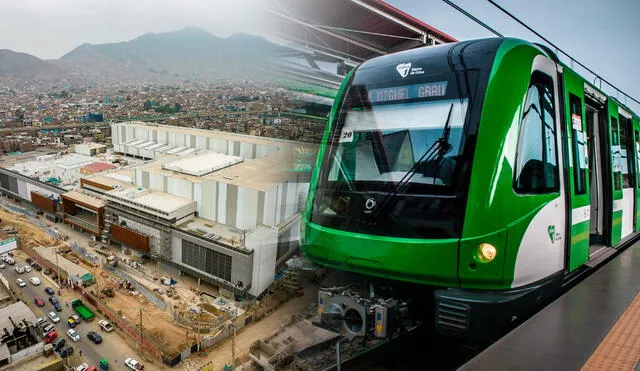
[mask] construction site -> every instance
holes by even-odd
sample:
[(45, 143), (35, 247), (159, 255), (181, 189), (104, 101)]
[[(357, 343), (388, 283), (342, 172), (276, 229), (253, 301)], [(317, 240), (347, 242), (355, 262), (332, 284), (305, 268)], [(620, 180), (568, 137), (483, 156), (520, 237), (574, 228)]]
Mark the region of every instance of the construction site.
[[(296, 273), (289, 273), (274, 283), (269, 293), (259, 300), (238, 302), (222, 296), (211, 285), (203, 283), (199, 286), (197, 280), (186, 276), (178, 278), (163, 275), (155, 267), (142, 264), (138, 261), (114, 255), (118, 252), (99, 243), (91, 242), (81, 249), (69, 235), (76, 231), (61, 232), (60, 226), (32, 216), (27, 212), (21, 215), (10, 211), (18, 211), (17, 206), (3, 200), (0, 210), (0, 237), (18, 236), (20, 249), (50, 272), (51, 278), (63, 287), (71, 285), (76, 291), (63, 290), (62, 297), (69, 300), (82, 294), (86, 301), (111, 320), (122, 330), (123, 338), (134, 348), (144, 341), (143, 352), (151, 359), (157, 357), (169, 366), (175, 366), (188, 357), (194, 344), (201, 344), (194, 353), (201, 350), (201, 360), (212, 347), (233, 334), (267, 316), (281, 317), (278, 324), (291, 323), (292, 313), (288, 311), (280, 315), (276, 309), (292, 299), (304, 302), (302, 311), (296, 308), (294, 317), (300, 319), (309, 317), (305, 314), (315, 301), (315, 291), (304, 292)], [(249, 346), (261, 338), (260, 333), (248, 343), (238, 345), (237, 362), (249, 361)], [(224, 357), (231, 361), (231, 353)]]

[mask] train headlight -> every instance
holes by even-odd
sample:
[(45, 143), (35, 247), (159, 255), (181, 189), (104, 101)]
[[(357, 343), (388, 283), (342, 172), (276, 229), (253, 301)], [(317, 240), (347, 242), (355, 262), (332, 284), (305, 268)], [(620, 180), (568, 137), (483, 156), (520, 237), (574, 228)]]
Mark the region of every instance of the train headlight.
[(490, 262), (495, 259), (496, 255), (497, 255), (497, 251), (496, 247), (488, 243), (482, 243), (477, 247), (476, 257), (479, 262), (486, 263)]

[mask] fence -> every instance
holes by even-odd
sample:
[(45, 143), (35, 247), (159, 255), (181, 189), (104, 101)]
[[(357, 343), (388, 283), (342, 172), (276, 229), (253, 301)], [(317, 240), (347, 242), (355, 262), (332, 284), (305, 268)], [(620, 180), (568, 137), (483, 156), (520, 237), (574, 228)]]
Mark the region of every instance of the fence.
[(122, 279), (129, 281), (136, 289), (139, 292), (160, 309), (162, 310), (166, 310), (168, 306), (164, 299), (154, 292), (150, 290), (130, 276), (122, 271), (116, 268), (109, 265), (104, 265), (105, 269)]
[(89, 263), (91, 263), (96, 266), (98, 265), (99, 258), (96, 256), (92, 254), (84, 247), (78, 244), (74, 241), (68, 244), (71, 249), (81, 258)]

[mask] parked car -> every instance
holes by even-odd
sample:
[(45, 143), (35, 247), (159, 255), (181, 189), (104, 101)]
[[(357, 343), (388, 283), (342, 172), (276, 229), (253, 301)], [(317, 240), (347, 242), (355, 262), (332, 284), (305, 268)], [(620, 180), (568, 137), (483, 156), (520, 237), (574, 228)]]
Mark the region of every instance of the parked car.
[(16, 281), (17, 285), (20, 287), (25, 287), (26, 285), (26, 283), (20, 278), (19, 277)]
[(67, 329), (67, 334), (70, 339), (75, 342), (79, 341), (80, 339), (80, 335), (73, 329), (69, 329), (68, 331)]
[(60, 304), (59, 303), (55, 303), (57, 304), (54, 304), (53, 308), (54, 306), (54, 308), (57, 312), (61, 312), (62, 310), (62, 308)]
[(24, 273), (24, 267), (18, 266), (16, 266), (15, 269), (16, 273), (20, 274)]
[(96, 344), (100, 344), (102, 341), (102, 339), (100, 335), (94, 331), (91, 331), (87, 333), (87, 338), (89, 338), (92, 342)]
[(50, 331), (46, 333), (43, 339), (44, 343), (48, 343), (46, 344), (53, 342), (57, 337), (57, 332), (53, 330)]
[(52, 273), (51, 270), (47, 269), (45, 269), (43, 273), (46, 275), (48, 275)]
[(38, 317), (36, 320), (36, 326), (42, 326), (42, 325), (47, 323), (47, 321), (45, 317)]
[(125, 358), (125, 363), (130, 369), (135, 370), (143, 370), (144, 368), (144, 366), (133, 358), (127, 358), (126, 360)]
[(54, 312), (50, 312), (48, 315), (51, 320), (55, 323), (61, 322), (60, 321), (60, 319), (58, 315)]
[(48, 300), (49, 300), (50, 303), (54, 305), (58, 303), (58, 301), (56, 297), (54, 296), (50, 296)]
[(67, 323), (68, 327), (71, 328), (75, 328), (77, 324), (75, 322), (72, 318), (68, 318)]
[(51, 287), (47, 287), (43, 290), (49, 295), (54, 295), (55, 293), (55, 292)]
[(74, 352), (74, 348), (70, 346), (70, 347), (60, 350), (59, 353), (60, 357), (64, 359), (65, 358), (68, 356), (71, 356)]
[(106, 332), (110, 332), (114, 329), (112, 325), (106, 320), (100, 320), (98, 323), (101, 328)]
[(34, 298), (34, 302), (37, 306), (41, 307), (45, 305), (45, 301), (40, 297), (36, 297)]
[(69, 318), (73, 319), (73, 320), (76, 324), (76, 325), (81, 323), (81, 319), (79, 315), (75, 314), (72, 314)]
[(55, 330), (55, 326), (52, 324), (46, 324), (43, 328), (43, 333), (46, 334), (47, 334), (52, 331)]
[(54, 349), (54, 350), (58, 350), (63, 347), (66, 343), (65, 339), (63, 338), (58, 338), (51, 343)]
[(0, 269), (4, 269), (6, 267), (4, 263), (0, 263)]
[(27, 265), (25, 265), (24, 267), (23, 265), (24, 272), (29, 273), (32, 271), (31, 266)]
[(82, 363), (74, 368), (74, 371), (87, 371), (89, 368), (88, 364), (86, 363)]
[(35, 286), (37, 286), (41, 284), (41, 282), (39, 278), (37, 277), (32, 277), (28, 280)]

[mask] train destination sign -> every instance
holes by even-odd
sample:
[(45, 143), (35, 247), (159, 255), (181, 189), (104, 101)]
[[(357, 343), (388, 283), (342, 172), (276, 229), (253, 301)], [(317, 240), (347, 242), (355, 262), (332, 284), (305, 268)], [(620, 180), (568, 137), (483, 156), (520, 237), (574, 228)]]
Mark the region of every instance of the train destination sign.
[(434, 82), (419, 84), (399, 86), (385, 88), (373, 89), (369, 90), (369, 101), (372, 103), (379, 103), (383, 102), (422, 98), (441, 97), (446, 95), (448, 81), (440, 81), (438, 82)]

